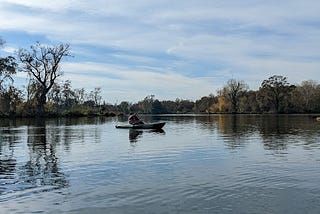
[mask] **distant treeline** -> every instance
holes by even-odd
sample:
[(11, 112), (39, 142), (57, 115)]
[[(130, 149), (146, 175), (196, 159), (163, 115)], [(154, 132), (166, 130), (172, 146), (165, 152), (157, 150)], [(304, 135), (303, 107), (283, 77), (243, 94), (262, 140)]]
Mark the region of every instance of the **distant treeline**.
[[(102, 100), (101, 89), (97, 88), (87, 93), (84, 88), (77, 89), (73, 89), (70, 80), (58, 83), (58, 79), (62, 74), (59, 66), (62, 59), (70, 56), (70, 48), (69, 44), (60, 44), (54, 47), (41, 45), (37, 43), (31, 46), (29, 50), (24, 49), (20, 49), (17, 54), (17, 58), (10, 56), (0, 57), (0, 117), (7, 117), (61, 116), (86, 116), (127, 114), (133, 112), (148, 114), (199, 113), (320, 113), (320, 84), (312, 80), (304, 81), (297, 85), (293, 85), (288, 82), (286, 77), (279, 75), (274, 75), (262, 82), (260, 88), (256, 91), (250, 90), (247, 84), (242, 80), (231, 79), (226, 83), (224, 87), (217, 91), (216, 95), (212, 94), (203, 97), (196, 101), (177, 99), (173, 101), (169, 100), (160, 101), (153, 95), (149, 95), (142, 100), (136, 103), (132, 103), (124, 101), (119, 104), (108, 104)], [(29, 83), (24, 89), (20, 89), (14, 86), (14, 75), (18, 72), (27, 72), (29, 77)], [(4, 45), (4, 41), (0, 39), (0, 46)]]
[(152, 114), (191, 113), (277, 113), (320, 113), (320, 84), (312, 80), (304, 81), (299, 85), (292, 85), (287, 82), (287, 78), (282, 76), (274, 75), (261, 83), (261, 87), (257, 91), (249, 90), (247, 84), (243, 81), (238, 81), (233, 79), (229, 80), (223, 88), (217, 91), (217, 95), (210, 94), (209, 96), (205, 96), (195, 101), (177, 99), (174, 101), (159, 101), (152, 95), (148, 96), (143, 100), (133, 104), (127, 102), (123, 102), (118, 105), (114, 106), (116, 111), (127, 113), (134, 112)]

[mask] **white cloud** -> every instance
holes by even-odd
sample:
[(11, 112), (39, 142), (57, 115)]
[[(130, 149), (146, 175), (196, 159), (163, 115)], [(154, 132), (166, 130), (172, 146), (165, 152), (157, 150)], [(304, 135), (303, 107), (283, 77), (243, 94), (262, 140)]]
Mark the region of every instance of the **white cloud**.
[(72, 5), (77, 2), (73, 0), (64, 1), (66, 0), (45, 1), (43, 0), (1, 0), (0, 2), (8, 4), (12, 4), (18, 6), (19, 6), (36, 9), (48, 10), (57, 11), (57, 12), (63, 10), (72, 6)]
[(112, 56), (117, 58), (122, 59), (129, 61), (143, 63), (149, 63), (156, 62), (156, 59), (151, 57), (141, 56), (125, 54), (111, 54)]
[[(216, 91), (211, 89), (222, 85), (230, 78), (242, 79), (248, 82), (252, 88), (256, 88), (262, 80), (276, 73), (284, 75), (294, 82), (304, 79), (320, 80), (318, 73), (320, 54), (320, 12), (319, 14), (320, 2), (315, 0), (298, 1), (294, 0), (275, 1), (249, 0), (244, 1), (232, 0), (225, 1), (215, 0), (199, 1), (193, 0), (185, 1), (111, 0), (97, 0), (93, 1), (77, 0), (66, 1), (62, 0), (46, 1), (0, 0), (0, 32), (21, 32), (33, 35), (40, 35), (54, 41), (70, 42), (76, 51), (75, 60), (81, 62), (64, 64), (67, 77), (80, 87), (93, 87), (98, 85), (104, 88), (109, 97), (113, 96), (108, 92), (113, 91), (115, 98), (119, 93), (124, 99), (127, 93), (131, 95), (126, 99), (140, 98), (150, 93), (160, 94), (164, 97), (194, 97), (208, 94)], [(95, 47), (104, 49), (96, 52)], [(133, 87), (136, 81), (140, 87)], [(100, 63), (90, 63), (89, 59)]]
[[(215, 90), (210, 80), (199, 78), (189, 78), (172, 72), (164, 73), (159, 73), (151, 71), (139, 70), (133, 70), (123, 67), (100, 63), (63, 63), (63, 69), (65, 72), (64, 78), (72, 80), (72, 85), (76, 88), (81, 88), (85, 86), (87, 88), (101, 87), (108, 96), (106, 97), (106, 101), (110, 102), (114, 102), (121, 99), (129, 101), (135, 101), (143, 99), (145, 95), (154, 94), (159, 99), (173, 99), (177, 98), (192, 99), (196, 99), (214, 92)], [(88, 74), (90, 71), (95, 73), (95, 76)], [(110, 94), (109, 90), (115, 92), (115, 94)]]
[(18, 49), (14, 47), (8, 46), (6, 46), (2, 48), (0, 46), (0, 56), (2, 56), (1, 52), (5, 54), (6, 55), (14, 55), (17, 51)]
[(17, 48), (11, 47), (7, 47), (7, 46), (3, 48), (3, 51), (7, 53), (12, 55), (16, 53), (18, 50)]

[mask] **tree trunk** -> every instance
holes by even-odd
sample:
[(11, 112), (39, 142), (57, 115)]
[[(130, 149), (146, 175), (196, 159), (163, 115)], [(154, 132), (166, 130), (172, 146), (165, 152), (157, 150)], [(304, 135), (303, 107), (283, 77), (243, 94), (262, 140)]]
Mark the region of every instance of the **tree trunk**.
[(46, 92), (44, 91), (43, 90), (39, 98), (38, 103), (38, 112), (39, 116), (44, 116), (45, 112), (44, 105), (45, 107), (46, 101)]

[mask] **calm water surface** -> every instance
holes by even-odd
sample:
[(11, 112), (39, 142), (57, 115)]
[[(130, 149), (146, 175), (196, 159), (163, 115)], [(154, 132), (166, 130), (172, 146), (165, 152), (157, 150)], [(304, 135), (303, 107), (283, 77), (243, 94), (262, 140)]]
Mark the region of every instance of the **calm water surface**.
[(114, 129), (115, 124), (123, 122), (126, 118), (94, 118), (43, 120), (39, 121), (23, 120), (0, 120), (0, 213), (300, 213), (320, 213), (320, 123), (308, 116), (293, 115), (267, 116), (256, 115), (172, 116), (144, 116), (145, 121), (167, 121), (166, 127), (160, 131)]

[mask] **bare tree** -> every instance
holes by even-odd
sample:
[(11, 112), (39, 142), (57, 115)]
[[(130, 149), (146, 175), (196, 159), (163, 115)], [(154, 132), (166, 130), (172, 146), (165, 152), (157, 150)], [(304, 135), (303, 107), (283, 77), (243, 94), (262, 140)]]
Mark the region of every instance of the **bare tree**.
[(63, 57), (71, 56), (70, 53), (70, 44), (60, 44), (56, 46), (48, 46), (42, 45), (38, 42), (34, 45), (32, 45), (30, 50), (20, 49), (18, 53), (19, 58), (22, 64), (21, 70), (28, 73), (32, 79), (35, 79), (40, 85), (37, 99), (38, 107), (38, 111), (40, 115), (44, 115), (44, 106), (46, 102), (47, 96), (48, 93), (53, 86), (56, 81), (56, 79), (62, 75), (62, 73), (59, 66)]
[(222, 93), (220, 92), (231, 104), (231, 107), (232, 113), (236, 113), (238, 112), (239, 100), (242, 94), (248, 89), (248, 85), (243, 81), (238, 81), (234, 79), (230, 79), (227, 83), (222, 90)]
[(94, 89), (94, 90), (89, 93), (92, 95), (90, 95), (92, 98), (96, 106), (99, 106), (101, 103), (102, 98), (101, 93), (101, 88), (99, 87), (95, 88)]

